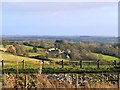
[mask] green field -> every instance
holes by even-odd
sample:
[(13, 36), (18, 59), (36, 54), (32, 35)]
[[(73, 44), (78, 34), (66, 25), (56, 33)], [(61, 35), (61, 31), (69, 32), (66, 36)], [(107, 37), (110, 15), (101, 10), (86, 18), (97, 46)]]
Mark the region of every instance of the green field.
[(91, 53), (97, 57), (97, 59), (101, 59), (100, 58), (103, 60), (108, 61), (119, 60), (118, 58), (111, 56), (101, 54), (93, 53)]
[(41, 55), (38, 53), (29, 53), (29, 57), (31, 57)]
[[(25, 48), (26, 50), (33, 49), (33, 46), (30, 46), (22, 45), (24, 49)], [(37, 50), (44, 50), (41, 48), (37, 48)]]
[[(85, 66), (84, 65), (82, 70), (79, 65), (65, 65), (63, 69), (62, 67), (59, 63), (59, 66), (58, 64), (52, 65), (48, 65), (51, 63), (48, 61), (46, 61), (43, 69), (43, 73), (52, 73), (56, 72), (54, 73), (63, 72), (72, 73), (77, 72), (75, 73), (79, 72), (77, 73), (86, 72), (99, 72), (106, 71), (104, 72), (111, 71), (117, 71), (115, 70), (114, 70), (112, 65), (108, 65), (100, 66), (100, 68), (98, 71), (97, 66), (98, 65)], [(19, 67), (18, 65), (19, 69), (22, 69), (22, 60), (26, 61), (25, 62), (25, 68), (28, 69), (38, 69), (40, 64), (40, 60), (26, 57), (19, 56), (15, 56), (9, 53), (1, 53), (2, 58), (0, 59), (3, 60), (4, 60), (4, 68), (11, 68), (16, 69), (16, 60), (18, 61)], [(111, 61), (115, 60), (119, 60), (118, 58), (111, 56), (101, 54), (95, 53), (91, 53), (98, 59), (102, 58), (101, 59), (101, 60), (113, 62)], [(29, 57), (41, 55), (45, 55), (45, 53), (44, 49), (38, 48), (38, 50), (42, 50), (38, 53), (28, 53), (29, 55)], [(71, 61), (69, 59), (55, 58), (48, 58), (51, 60), (55, 62), (59, 62), (63, 60), (65, 61), (63, 62), (67, 62)], [(26, 50), (30, 49), (34, 49), (33, 48), (32, 46), (28, 46), (22, 45), (24, 49), (25, 48)], [(1, 44), (0, 48), (1, 48), (5, 49)], [(7, 48), (12, 45), (7, 45), (6, 48)]]
[[(101, 54), (95, 53), (91, 53), (97, 57), (97, 59), (101, 58), (103, 60), (107, 61), (120, 60), (118, 58), (111, 56)], [(39, 53), (29, 53), (29, 56), (35, 56), (40, 55), (44, 55), (46, 54), (42, 51)], [(27, 46), (23, 45), (21, 46), (27, 50), (32, 49), (34, 48), (31, 46)], [(54, 61), (61, 61), (63, 59), (57, 58), (49, 58), (52, 59)], [(0, 44), (0, 48), (5, 49), (2, 44), (1, 46)], [(40, 50), (44, 50), (45, 49), (39, 48), (36, 49)], [(12, 45), (7, 45), (6, 48), (8, 48)], [(66, 58), (65, 60), (67, 60)]]
[[(27, 50), (32, 49), (33, 49), (33, 46), (20, 45), (21, 46), (25, 49)], [(6, 45), (6, 48), (8, 48), (13, 45)], [(3, 45), (0, 45), (0, 48), (4, 48)], [(41, 48), (36, 48), (39, 50), (44, 50)]]
[(16, 60), (18, 60), (19, 66), (19, 68), (22, 68), (22, 62), (20, 61), (24, 60), (25, 62), (25, 68), (38, 68), (39, 66), (39, 62), (40, 64), (39, 60), (25, 57), (19, 56), (15, 56), (8, 53), (3, 53), (1, 54), (2, 58), (1, 60), (4, 60), (4, 68), (15, 68), (16, 66)]
[(95, 64), (94, 66), (89, 66), (91, 67), (85, 66), (84, 66), (82, 70), (79, 66), (73, 67), (75, 66), (66, 66), (63, 68), (60, 66), (45, 66), (45, 69), (44, 67), (42, 71), (44, 72), (42, 73), (101, 73), (114, 72), (120, 72), (120, 69), (115, 69), (111, 66), (101, 66), (100, 69), (96, 68)]
[(65, 59), (59, 58), (48, 58), (51, 59), (51, 60), (56, 62), (64, 60), (65, 61), (69, 61), (69, 59)]

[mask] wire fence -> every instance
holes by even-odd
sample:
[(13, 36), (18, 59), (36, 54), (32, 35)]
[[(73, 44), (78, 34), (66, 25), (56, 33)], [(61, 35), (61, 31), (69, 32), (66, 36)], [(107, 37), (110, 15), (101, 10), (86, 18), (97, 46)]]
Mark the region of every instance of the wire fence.
[[(90, 67), (88, 66), (92, 65), (96, 65), (95, 67), (98, 69), (100, 69), (102, 65), (100, 64), (100, 60), (96, 61), (63, 61), (65, 60), (54, 62), (56, 61), (46, 61), (42, 60), (42, 64), (41, 61), (38, 61), (38, 69), (31, 69), (29, 66), (29, 68), (27, 67), (26, 69), (26, 64), (25, 60), (23, 60), (19, 62), (21, 66), (18, 71), (20, 72), (16, 73), (16, 71), (13, 71), (16, 69), (12, 68), (7, 68), (5, 67), (5, 63), (8, 63), (4, 60), (2, 60), (1, 63), (2, 68), (1, 69), (1, 83), (3, 88), (4, 88), (6, 79), (5, 80), (6, 75), (10, 75), (11, 74), (10, 70), (16, 74), (18, 74), (18, 77), (17, 77), (13, 79), (15, 80), (11, 79), (12, 80), (8, 79), (10, 82), (11, 80), (18, 82), (16, 83), (16, 87), (17, 89), (17, 85), (23, 85), (21, 86), (24, 88), (28, 88), (31, 81), (29, 77), (31, 76), (29, 75), (34, 75), (31, 77), (34, 77), (34, 82), (37, 82), (35, 83), (37, 84), (32, 86), (36, 86), (37, 89), (39, 81), (38, 80), (40, 74), (41, 76), (42, 72), (42, 68), (45, 68), (46, 65), (54, 66), (58, 65), (62, 68), (66, 68), (64, 67), (67, 66), (72, 65), (79, 66), (80, 69), (84, 69), (84, 66)], [(117, 78), (113, 78), (112, 80), (109, 81), (113, 81), (117, 83), (117, 88), (120, 88), (120, 72), (116, 72), (118, 73), (113, 73), (111, 74), (116, 75)], [(76, 87), (77, 89), (79, 85), (77, 85), (80, 80), (78, 77), (80, 74), (75, 73), (76, 77)], [(117, 66), (119, 62), (114, 60), (111, 64), (111, 66), (117, 67), (115, 66)], [(21, 79), (23, 83), (21, 84), (20, 81)], [(33, 71), (36, 70), (35, 72)], [(107, 73), (110, 74), (112, 73)]]

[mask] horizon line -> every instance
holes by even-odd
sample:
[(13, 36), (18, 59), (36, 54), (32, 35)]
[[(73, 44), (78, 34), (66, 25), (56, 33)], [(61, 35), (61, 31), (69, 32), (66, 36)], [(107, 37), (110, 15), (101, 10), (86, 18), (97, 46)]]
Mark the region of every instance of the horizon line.
[(11, 36), (16, 37), (29, 36), (42, 37), (46, 36), (55, 37), (63, 37), (61, 36), (68, 37), (79, 37), (83, 36), (88, 37), (120, 37), (119, 35), (117, 36), (109, 36), (105, 35), (107, 36), (97, 35), (0, 35), (0, 36), (5, 37), (3, 36), (8, 36), (13, 37)]

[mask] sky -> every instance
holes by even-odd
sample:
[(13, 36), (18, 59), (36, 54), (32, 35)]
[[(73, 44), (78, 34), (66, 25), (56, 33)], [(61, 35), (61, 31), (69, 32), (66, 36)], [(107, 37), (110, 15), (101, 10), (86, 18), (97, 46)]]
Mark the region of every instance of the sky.
[(42, 36), (44, 35), (48, 35), (53, 36), (51, 35), (58, 36), (81, 36), (85, 35), (90, 36), (118, 36), (118, 3), (108, 2), (95, 2), (76, 2), (72, 3), (68, 2), (54, 2), (56, 3), (50, 2), (20, 2), (7, 2), (2, 4), (2, 13), (0, 13), (0, 16), (2, 16), (2, 35), (38, 35)]

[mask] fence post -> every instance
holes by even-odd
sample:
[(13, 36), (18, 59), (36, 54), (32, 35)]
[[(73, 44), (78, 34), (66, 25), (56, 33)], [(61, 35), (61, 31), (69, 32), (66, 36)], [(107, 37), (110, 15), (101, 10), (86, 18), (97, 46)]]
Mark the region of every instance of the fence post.
[(24, 84), (25, 86), (25, 90), (27, 87), (27, 74), (25, 74), (25, 80)]
[(120, 75), (118, 73), (118, 90), (120, 87)]
[(4, 66), (4, 60), (0, 61), (2, 62), (2, 88), (4, 84), (4, 70), (3, 72)]
[(26, 87), (26, 73), (24, 71), (25, 67), (25, 63), (23, 59), (22, 63), (22, 67), (24, 75), (24, 81), (25, 79), (24, 84), (24, 90)]
[(99, 70), (100, 66), (99, 68), (100, 64), (100, 60), (98, 60), (97, 63), (97, 67)]
[[(26, 82), (26, 72), (22, 72), (24, 73), (24, 79), (25, 79), (24, 84), (24, 88), (25, 90), (27, 85)], [(22, 64), (22, 69), (25, 70), (25, 61), (23, 59)]]
[(42, 60), (43, 64), (43, 69), (44, 67), (44, 60)]
[(76, 74), (76, 88), (78, 88), (78, 74)]
[(82, 68), (82, 60), (80, 60), (80, 68)]
[(117, 64), (116, 60), (114, 60), (114, 66), (118, 65)]
[(22, 64), (23, 62), (22, 66), (22, 69), (25, 69), (25, 61), (23, 59)]
[(64, 61), (62, 59), (62, 68), (64, 68)]
[(2, 59), (2, 73), (3, 71), (4, 65), (4, 61)]

